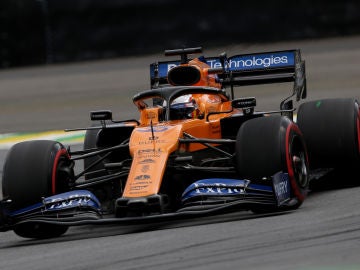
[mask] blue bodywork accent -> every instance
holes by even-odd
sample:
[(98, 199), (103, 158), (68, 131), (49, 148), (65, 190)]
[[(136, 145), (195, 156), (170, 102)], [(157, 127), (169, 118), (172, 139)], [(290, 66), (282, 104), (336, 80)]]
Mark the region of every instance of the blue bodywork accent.
[[(168, 61), (166, 62), (159, 62), (158, 65), (158, 77), (161, 78), (166, 78), (169, 70), (172, 68), (177, 66), (180, 65), (180, 61)], [(155, 67), (152, 63), (152, 65), (150, 65), (150, 75), (151, 79), (154, 79), (155, 77)]]
[(31, 212), (35, 210), (42, 209), (40, 208), (44, 205), (42, 203), (38, 203), (24, 208), (18, 209), (20, 210), (10, 211), (12, 212), (7, 211), (7, 214), (10, 216), (16, 216), (24, 214)]
[[(281, 52), (276, 52), (262, 53), (242, 55), (236, 55), (228, 58), (225, 69), (228, 71), (239, 72), (246, 71), (281, 68), (288, 67), (294, 67), (296, 62), (295, 58), (296, 54), (296, 51), (283, 51)], [(174, 67), (180, 65), (180, 61), (167, 61), (163, 62), (158, 62), (158, 78), (166, 78), (169, 70)], [(222, 68), (220, 58), (216, 57), (212, 57), (210, 58), (205, 58), (206, 63), (212, 68)], [(151, 63), (150, 68), (150, 75), (151, 79), (155, 79), (155, 65)]]
[[(244, 71), (264, 69), (278, 68), (283, 67), (291, 67), (295, 65), (295, 52), (276, 52), (274, 53), (255, 54), (247, 55), (238, 55), (228, 58), (228, 62), (226, 64), (226, 69), (229, 71), (239, 72)], [(214, 59), (207, 61), (211, 68), (220, 68), (221, 64), (219, 59)]]
[(190, 185), (184, 192), (182, 196), (182, 200), (183, 202), (189, 199), (201, 196), (214, 197), (238, 197), (247, 194), (253, 194), (260, 193), (273, 194), (273, 188), (270, 186), (255, 184), (251, 184), (250, 180), (235, 179), (219, 178), (212, 178), (210, 179), (203, 179), (195, 182)]
[(288, 174), (286, 173), (279, 172), (273, 176), (273, 183), (275, 195), (279, 206), (287, 202), (291, 199), (291, 188)]
[(75, 190), (45, 198), (42, 203), (38, 203), (25, 208), (10, 212), (9, 215), (13, 217), (41, 210), (42, 214), (59, 211), (80, 208), (78, 207), (90, 208), (99, 213), (101, 209), (101, 204), (94, 194), (89, 191), (85, 190)]

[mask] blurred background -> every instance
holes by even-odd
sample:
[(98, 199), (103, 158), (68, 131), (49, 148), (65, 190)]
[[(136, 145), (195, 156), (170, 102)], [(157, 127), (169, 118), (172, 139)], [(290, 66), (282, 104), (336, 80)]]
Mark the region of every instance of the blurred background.
[(0, 69), (12, 67), (112, 58), (162, 52), (165, 48), (176, 48), (186, 46), (202, 46), (208, 48), (229, 44), (282, 41), (344, 36), (360, 34), (360, 1), (356, 0), (331, 1), (319, 0), (309, 1), (305, 0), (291, 1), (280, 0), (268, 1), (199, 1), (177, 0), (109, 0), (105, 1), (95, 0), (0, 0)]

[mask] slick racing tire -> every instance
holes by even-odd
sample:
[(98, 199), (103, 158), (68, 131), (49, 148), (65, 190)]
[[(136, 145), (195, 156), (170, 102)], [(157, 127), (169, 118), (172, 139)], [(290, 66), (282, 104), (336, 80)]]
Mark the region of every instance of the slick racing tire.
[[(15, 210), (29, 206), (41, 202), (42, 198), (68, 191), (70, 182), (73, 175), (72, 163), (69, 159), (67, 151), (62, 144), (54, 141), (38, 140), (40, 141), (29, 141), (16, 144), (10, 149), (4, 165), (2, 185), (3, 189), (3, 198), (9, 198), (11, 201), (11, 209)], [(14, 232), (20, 236), (28, 238), (46, 238), (60, 236), (68, 230), (66, 226), (59, 227), (59, 226), (44, 224), (22, 224), (14, 227)]]
[(258, 181), (264, 181), (264, 179), (268, 179), (279, 172), (288, 173), (290, 184), (290, 191), (291, 201), (281, 209), (285, 210), (298, 208), (304, 200), (307, 194), (309, 182), (308, 169), (308, 160), (306, 146), (301, 132), (297, 125), (288, 118), (283, 116), (269, 116), (249, 120), (242, 125), (238, 132), (236, 142), (236, 164), (239, 175), (243, 178)]
[[(65, 192), (69, 190), (69, 183), (73, 175), (72, 163), (69, 159), (67, 151), (62, 144), (52, 141), (41, 140), (37, 141), (27, 141), (16, 144), (10, 149), (4, 164), (2, 184), (3, 192), (3, 198), (11, 200), (10, 209), (15, 210), (30, 206), (37, 203), (41, 203), (43, 197), (48, 197), (60, 193)], [(25, 224), (16, 228), (14, 231), (23, 237), (38, 238), (42, 238), (53, 235), (58, 236), (66, 231), (66, 227), (62, 228), (58, 230), (56, 226), (36, 226), (37, 230), (31, 225)], [(53, 232), (48, 232), (53, 229)], [(47, 228), (43, 230), (40, 228)]]
[(355, 99), (347, 98), (342, 99), (328, 99), (313, 101), (302, 104), (299, 108), (297, 118), (297, 123), (303, 134), (309, 153), (310, 169), (327, 168), (336, 168), (341, 169), (345, 172), (355, 170), (359, 173), (360, 161), (360, 119), (359, 104)]

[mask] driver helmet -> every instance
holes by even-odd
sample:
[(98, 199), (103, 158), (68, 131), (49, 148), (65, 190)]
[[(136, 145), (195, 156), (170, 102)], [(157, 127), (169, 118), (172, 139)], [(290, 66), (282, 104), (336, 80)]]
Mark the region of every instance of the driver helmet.
[(193, 119), (198, 118), (199, 114), (199, 110), (197, 105), (195, 99), (192, 98), (192, 95), (185, 95), (177, 98), (171, 103), (170, 108), (170, 119), (173, 120)]

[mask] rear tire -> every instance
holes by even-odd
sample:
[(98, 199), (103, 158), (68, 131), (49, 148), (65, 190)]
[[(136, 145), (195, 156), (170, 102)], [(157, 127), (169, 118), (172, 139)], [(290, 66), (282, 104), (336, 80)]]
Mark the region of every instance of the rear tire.
[(308, 173), (308, 161), (306, 148), (301, 131), (296, 124), (286, 117), (278, 116), (270, 116), (253, 119), (246, 122), (241, 126), (237, 135), (236, 148), (236, 159), (238, 172), (241, 177), (261, 181), (263, 177), (270, 177), (281, 171), (288, 173), (291, 186), (291, 193), (292, 203), (287, 206), (285, 210), (298, 208), (304, 200), (307, 194), (309, 182)]
[(358, 102), (354, 99), (325, 99), (305, 103), (300, 106), (298, 111), (297, 122), (304, 135), (305, 142), (309, 150), (310, 169), (325, 168), (334, 168), (342, 169), (355, 171), (359, 172), (360, 158), (360, 115)]

